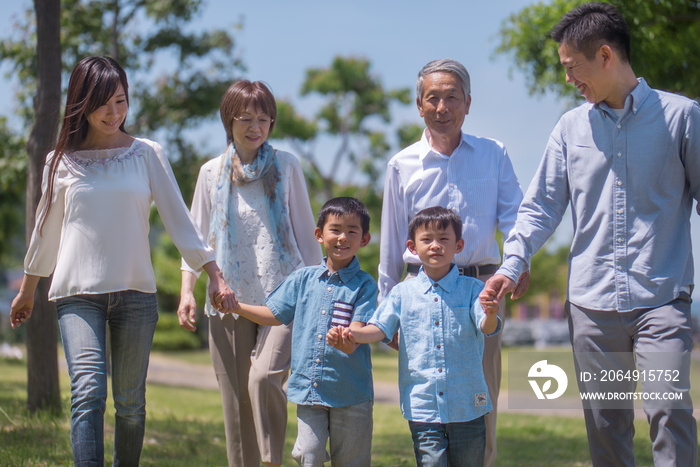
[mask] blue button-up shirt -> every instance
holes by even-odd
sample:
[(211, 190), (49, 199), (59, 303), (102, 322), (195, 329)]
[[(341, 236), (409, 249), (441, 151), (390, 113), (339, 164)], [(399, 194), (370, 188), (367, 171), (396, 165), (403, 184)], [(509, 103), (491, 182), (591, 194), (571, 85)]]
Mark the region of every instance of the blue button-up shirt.
[(360, 345), (350, 356), (326, 344), (326, 335), (331, 326), (334, 315), (343, 317), (352, 312), (351, 321), (367, 322), (375, 311), (377, 294), (377, 285), (373, 278), (361, 269), (358, 259), (354, 258), (346, 268), (331, 274), (324, 259), (321, 265), (305, 267), (294, 272), (267, 298), (266, 303), (274, 315), (285, 325), (294, 321), (292, 336), (291, 376), (288, 382), (288, 399), (292, 402), (303, 405), (320, 405), (330, 407), (345, 407), (374, 399), (373, 391), (370, 348), (368, 344)]
[[(459, 275), (458, 268), (454, 267), (440, 281), (434, 282), (421, 270), (416, 277), (397, 284), (382, 302), (369, 323), (375, 325), (390, 339), (400, 328), (399, 365), (399, 385), (401, 409), (406, 420), (430, 423), (449, 423), (470, 421), (492, 410), (482, 366), (484, 335), (480, 327), (485, 315), (479, 303), (478, 296), (484, 284), (477, 279)], [(494, 334), (500, 331), (501, 319)]]
[(606, 104), (584, 104), (564, 114), (551, 134), (543, 159), (520, 208), (514, 233), (505, 241), (503, 266), (499, 271), (515, 281), (528, 266), (531, 257), (554, 231), (570, 203), (572, 211), (574, 233), (569, 259), (569, 300), (577, 306), (603, 311), (626, 311), (663, 305), (692, 290), (693, 278), (690, 221), (693, 199), (700, 200), (700, 108), (696, 102), (681, 96), (651, 89), (642, 78), (626, 100), (620, 119)]

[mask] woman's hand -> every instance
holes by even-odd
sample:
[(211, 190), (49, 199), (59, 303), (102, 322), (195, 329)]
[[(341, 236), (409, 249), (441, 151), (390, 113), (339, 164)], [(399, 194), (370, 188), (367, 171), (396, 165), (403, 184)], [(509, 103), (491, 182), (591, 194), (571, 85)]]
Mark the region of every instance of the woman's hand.
[(181, 294), (179, 306), (177, 312), (180, 326), (187, 331), (195, 332), (197, 329), (195, 325), (196, 319), (196, 301), (193, 293), (184, 291)]
[(39, 281), (40, 277), (25, 274), (18, 293), (11, 305), (10, 322), (12, 328), (17, 328), (31, 316), (33, 308), (35, 291)]
[(204, 264), (204, 269), (207, 273), (210, 279), (208, 292), (212, 306), (219, 311), (223, 313), (231, 313), (236, 311), (239, 306), (234, 293), (224, 279), (221, 271), (215, 261)]

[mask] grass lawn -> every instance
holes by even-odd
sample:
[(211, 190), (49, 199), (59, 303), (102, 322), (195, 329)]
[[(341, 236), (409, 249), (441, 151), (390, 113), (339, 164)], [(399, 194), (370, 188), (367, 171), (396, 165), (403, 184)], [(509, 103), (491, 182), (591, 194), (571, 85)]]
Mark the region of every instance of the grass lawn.
[[(225, 439), (219, 392), (215, 390), (205, 390), (149, 384), (147, 391), (147, 424), (142, 460), (143, 466), (211, 466), (226, 465)], [(26, 366), (24, 362), (0, 360), (0, 466), (48, 466), (72, 464), (70, 441), (69, 404), (70, 395), (67, 374), (61, 373), (61, 382), (63, 415), (57, 416), (41, 415), (31, 417), (26, 410)], [(584, 423), (581, 418), (503, 413), (499, 415), (499, 466), (590, 466)], [(397, 405), (377, 403), (374, 412), (373, 465), (382, 466), (415, 465), (409, 431)], [(635, 451), (639, 466), (652, 465), (648, 426), (645, 420), (638, 420), (636, 424)], [(375, 352), (375, 369), (378, 379), (396, 382), (395, 354)], [(296, 465), (289, 455), (296, 435), (295, 407), (290, 403), (284, 465)], [(113, 408), (110, 400), (107, 405), (105, 433), (106, 464), (111, 465), (113, 441)], [(185, 356), (189, 363), (210, 364), (206, 353), (196, 353)]]

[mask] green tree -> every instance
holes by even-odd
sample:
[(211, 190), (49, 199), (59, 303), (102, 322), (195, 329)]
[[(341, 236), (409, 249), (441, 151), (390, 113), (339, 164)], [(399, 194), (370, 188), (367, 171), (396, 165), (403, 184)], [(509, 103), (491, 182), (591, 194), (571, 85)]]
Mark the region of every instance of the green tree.
[[(700, 2), (689, 0), (610, 0), (609, 3), (618, 7), (629, 25), (632, 45), (631, 60), (633, 68), (639, 76), (643, 76), (653, 87), (684, 94), (689, 97), (697, 99), (700, 95), (700, 75), (696, 72), (700, 67)], [(499, 35), (500, 41), (496, 53), (510, 55), (514, 61), (514, 67), (524, 73), (531, 94), (550, 92), (575, 99), (577, 95), (576, 88), (565, 83), (564, 70), (560, 65), (556, 44), (549, 36), (551, 29), (567, 11), (585, 2), (581, 0), (556, 0), (549, 2), (541, 2), (527, 7), (509, 16), (502, 24)]]
[[(168, 152), (185, 199), (191, 198), (199, 166), (212, 152), (200, 141), (192, 141), (190, 130), (213, 117), (225, 90), (244, 66), (234, 52), (234, 40), (227, 30), (211, 30), (196, 33), (190, 32), (188, 26), (202, 9), (203, 0), (62, 0), (60, 17), (63, 71), (65, 77), (82, 57), (95, 54), (113, 56), (129, 74), (131, 113), (127, 120), (127, 131), (135, 135), (155, 136)], [(28, 12), (16, 22), (9, 38), (0, 41), (0, 60), (11, 65), (9, 75), (16, 76), (21, 85), (16, 96), (19, 106), (18, 111), (28, 127), (33, 120), (32, 102), (36, 87), (36, 61), (33, 45), (36, 41), (36, 25), (32, 11)], [(234, 30), (241, 24), (232, 24)]]
[[(9, 75), (16, 76), (21, 86), (17, 92), (18, 112), (26, 127), (34, 128), (26, 143), (29, 160), (27, 167), (26, 229), (29, 235), (34, 225), (34, 217), (39, 198), (41, 176), (46, 154), (54, 144), (60, 115), (61, 80), (82, 57), (89, 55), (112, 55), (129, 73), (131, 110), (128, 132), (152, 136), (155, 132), (173, 160), (173, 166), (186, 199), (190, 199), (199, 165), (209, 151), (188, 139), (186, 131), (215, 115), (221, 95), (243, 65), (235, 55), (233, 38), (224, 29), (190, 34), (187, 27), (202, 5), (201, 0), (34, 0), (34, 7), (17, 20), (8, 37), (0, 41), (0, 61), (10, 64)], [(29, 409), (53, 407), (59, 402), (57, 371), (55, 309), (45, 301), (49, 282), (43, 279), (39, 284), (33, 318), (27, 322), (28, 380)], [(16, 173), (22, 170), (14, 154), (1, 158), (3, 167), (13, 167)], [(12, 208), (4, 205), (10, 194), (3, 186), (2, 211)], [(169, 56), (175, 70), (166, 70)]]
[[(382, 163), (391, 147), (384, 131), (376, 129), (376, 119), (385, 124), (391, 123), (391, 103), (410, 104), (410, 90), (406, 88), (385, 90), (379, 77), (372, 74), (370, 62), (364, 58), (337, 56), (328, 68), (309, 68), (300, 91), (301, 96), (320, 95), (325, 101), (312, 120), (308, 120), (296, 113), (291, 103), (283, 101), (279, 103), (279, 111), (273, 137), (291, 141), (298, 155), (306, 165), (306, 173), (313, 192), (320, 192), (325, 200), (332, 197), (338, 184), (350, 182), (357, 172), (346, 172), (346, 180), (338, 180), (343, 162), (347, 162), (361, 173), (368, 177), (370, 186), (375, 186), (381, 174), (377, 164)], [(329, 156), (316, 154), (315, 144), (320, 136), (328, 136), (338, 143), (335, 152)], [(330, 167), (324, 170), (321, 160), (330, 160)]]
[(28, 164), (25, 139), (20, 135), (13, 133), (7, 126), (7, 121), (6, 117), (0, 117), (0, 164), (0, 220), (0, 264), (17, 263), (21, 258), (19, 252), (23, 250), (24, 245), (23, 238), (25, 219), (25, 212), (23, 208), (25, 201), (25, 192)]

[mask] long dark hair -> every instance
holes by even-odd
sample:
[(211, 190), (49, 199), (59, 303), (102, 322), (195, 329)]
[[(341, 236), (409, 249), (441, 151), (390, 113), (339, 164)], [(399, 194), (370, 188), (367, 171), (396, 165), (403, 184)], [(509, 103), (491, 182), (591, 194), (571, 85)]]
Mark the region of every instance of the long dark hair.
[[(120, 84), (123, 88), (128, 106), (129, 101), (127, 76), (123, 69), (114, 59), (104, 56), (89, 56), (81, 60), (72, 71), (68, 88), (63, 122), (54, 151), (54, 155), (49, 164), (49, 173), (46, 203), (41, 211), (39, 233), (41, 233), (49, 211), (54, 192), (55, 175), (60, 162), (66, 151), (73, 151), (78, 150), (87, 135), (89, 125), (86, 117), (106, 103), (116, 92)], [(119, 129), (126, 134), (123, 121)]]

